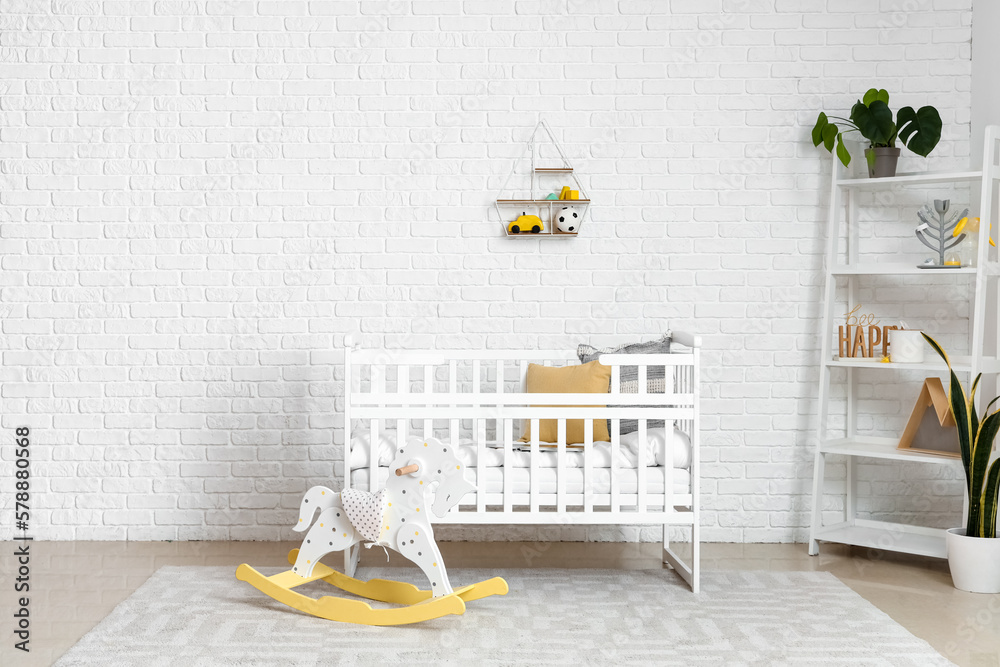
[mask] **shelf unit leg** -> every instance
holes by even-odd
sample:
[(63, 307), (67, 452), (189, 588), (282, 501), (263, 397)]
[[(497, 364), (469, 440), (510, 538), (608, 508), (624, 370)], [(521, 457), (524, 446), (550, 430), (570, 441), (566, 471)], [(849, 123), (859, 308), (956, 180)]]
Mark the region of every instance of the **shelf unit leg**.
[(853, 521), (856, 517), (857, 480), (856, 457), (849, 456), (846, 462), (846, 483), (845, 506), (846, 521)]
[(817, 448), (814, 465), (813, 496), (813, 503), (811, 528), (808, 553), (812, 556), (819, 555), (819, 547), (816, 536), (822, 525), (822, 493), (825, 477), (825, 454)]

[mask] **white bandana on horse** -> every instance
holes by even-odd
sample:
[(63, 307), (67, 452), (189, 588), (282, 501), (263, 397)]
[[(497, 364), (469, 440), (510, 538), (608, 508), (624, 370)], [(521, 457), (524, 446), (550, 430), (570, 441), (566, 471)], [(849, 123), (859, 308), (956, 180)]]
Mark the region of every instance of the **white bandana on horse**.
[(346, 488), (341, 491), (341, 502), (350, 522), (367, 541), (378, 543), (383, 527), (383, 518), (387, 504), (386, 489), (382, 488), (378, 492), (372, 493), (353, 488)]

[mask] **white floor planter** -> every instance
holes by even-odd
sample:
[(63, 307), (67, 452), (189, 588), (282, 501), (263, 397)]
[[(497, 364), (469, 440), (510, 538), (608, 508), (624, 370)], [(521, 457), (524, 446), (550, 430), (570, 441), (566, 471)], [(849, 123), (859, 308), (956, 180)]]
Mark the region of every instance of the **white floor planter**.
[(955, 587), (961, 590), (977, 593), (1000, 593), (1000, 538), (983, 538), (967, 537), (965, 528), (955, 528), (947, 530), (946, 541), (949, 566)]

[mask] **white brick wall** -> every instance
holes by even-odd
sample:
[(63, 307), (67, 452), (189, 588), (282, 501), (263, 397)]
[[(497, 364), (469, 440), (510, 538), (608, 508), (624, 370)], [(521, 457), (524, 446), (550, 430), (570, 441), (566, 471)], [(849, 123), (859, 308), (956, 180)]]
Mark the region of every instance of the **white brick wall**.
[[(891, 90), (896, 104), (936, 104), (947, 128), (930, 166), (967, 166), (969, 153), (971, 0), (902, 0), (895, 2), (756, 0), (338, 1), (0, 0), (0, 272), (3, 516), (9, 517), (13, 427), (34, 426), (34, 527), (46, 539), (287, 539), (300, 494), (312, 483), (328, 481), (342, 450), (338, 348), (346, 332), (361, 330), (365, 345), (464, 348), (571, 347), (648, 338), (671, 326), (705, 336), (704, 492), (706, 540), (803, 541), (808, 519), (818, 335), (817, 303), (829, 160), (807, 141), (817, 110), (842, 111), (873, 83)], [(489, 203), (539, 114), (557, 131), (596, 205), (580, 239), (505, 239), (488, 216)], [(865, 466), (862, 507), (880, 515), (954, 525), (958, 484), (940, 468)], [(451, 528), (448, 538), (653, 539), (635, 529)], [(887, 251), (922, 254), (911, 238), (912, 208), (932, 193), (912, 193), (889, 200), (888, 221), (872, 225)], [(906, 283), (865, 292), (888, 301), (882, 316), (920, 318), (923, 296)], [(869, 384), (880, 409), (908, 412), (906, 392)], [(927, 166), (905, 157), (901, 169)]]

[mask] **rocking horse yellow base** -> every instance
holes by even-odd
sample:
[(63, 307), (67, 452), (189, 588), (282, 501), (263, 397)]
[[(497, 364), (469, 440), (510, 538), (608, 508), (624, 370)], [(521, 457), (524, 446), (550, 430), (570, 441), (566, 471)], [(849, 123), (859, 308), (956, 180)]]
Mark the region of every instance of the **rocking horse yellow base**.
[[(500, 576), (456, 589), (453, 593), (435, 598), (430, 590), (422, 590), (409, 583), (379, 579), (363, 581), (352, 578), (318, 562), (310, 576), (303, 577), (290, 570), (268, 577), (246, 564), (240, 565), (236, 572), (237, 579), (248, 583), (275, 600), (300, 611), (325, 619), (349, 623), (378, 626), (402, 625), (416, 623), (446, 616), (464, 614), (466, 602), (494, 595), (505, 595), (508, 591), (508, 584)], [(295, 592), (293, 588), (318, 580), (322, 580), (346, 592), (372, 600), (405, 605), (396, 608), (374, 609), (364, 601), (327, 596), (317, 599)], [(288, 555), (288, 564), (295, 564), (299, 549), (292, 549)]]

